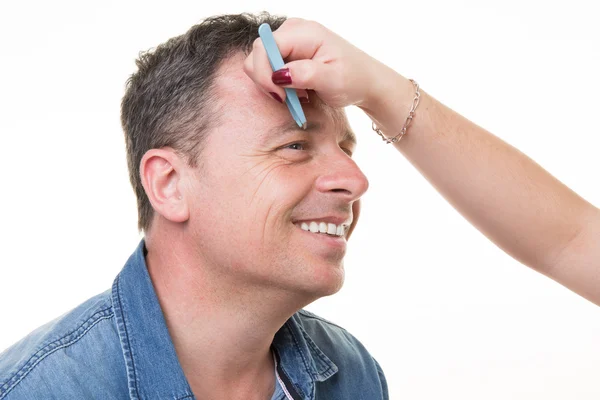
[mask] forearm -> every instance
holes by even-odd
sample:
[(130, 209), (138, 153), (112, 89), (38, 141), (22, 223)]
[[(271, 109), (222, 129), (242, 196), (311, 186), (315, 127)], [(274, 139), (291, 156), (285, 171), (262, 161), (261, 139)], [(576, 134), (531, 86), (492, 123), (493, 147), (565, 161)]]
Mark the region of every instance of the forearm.
[[(506, 252), (521, 262), (553, 278), (600, 305), (600, 279), (595, 272), (600, 266), (600, 251), (593, 240), (591, 233), (600, 227), (600, 211), (568, 188), (520, 151), (438, 102), (421, 89), (421, 101), (407, 135), (394, 145), (453, 206), (479, 230)], [(395, 136), (402, 128), (414, 95), (414, 85), (390, 69), (386, 69), (386, 88), (368, 104), (361, 108), (375, 121), (387, 137)], [(587, 256), (578, 260), (578, 265), (563, 265), (574, 261), (570, 249), (583, 248)]]

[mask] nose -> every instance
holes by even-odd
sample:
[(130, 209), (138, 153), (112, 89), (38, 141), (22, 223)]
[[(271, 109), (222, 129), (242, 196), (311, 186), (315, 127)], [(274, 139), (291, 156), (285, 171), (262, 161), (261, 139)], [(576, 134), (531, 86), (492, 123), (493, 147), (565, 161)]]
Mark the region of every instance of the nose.
[(321, 163), (322, 168), (316, 181), (316, 189), (323, 193), (336, 193), (336, 196), (341, 196), (345, 202), (352, 202), (358, 200), (367, 190), (369, 186), (368, 180), (356, 163), (343, 151), (339, 150), (335, 155), (328, 154), (325, 162)]

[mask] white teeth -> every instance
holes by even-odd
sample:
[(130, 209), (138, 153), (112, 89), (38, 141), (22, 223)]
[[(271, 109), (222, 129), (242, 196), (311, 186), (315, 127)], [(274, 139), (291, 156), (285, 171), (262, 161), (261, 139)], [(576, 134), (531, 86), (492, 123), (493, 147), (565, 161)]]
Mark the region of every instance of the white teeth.
[(323, 233), (327, 233), (327, 223), (323, 222), (322, 221), (319, 225), (319, 232)]
[(308, 223), (303, 221), (299, 226), (302, 230), (307, 231), (314, 233), (321, 233), (340, 237), (344, 236), (347, 229), (347, 225), (338, 225), (331, 223), (321, 222), (317, 222), (313, 221)]
[(328, 223), (327, 226), (327, 233), (335, 236), (337, 229), (336, 225), (332, 223)]
[(319, 232), (319, 225), (315, 222), (311, 222), (310, 225), (310, 231), (314, 233), (315, 233)]

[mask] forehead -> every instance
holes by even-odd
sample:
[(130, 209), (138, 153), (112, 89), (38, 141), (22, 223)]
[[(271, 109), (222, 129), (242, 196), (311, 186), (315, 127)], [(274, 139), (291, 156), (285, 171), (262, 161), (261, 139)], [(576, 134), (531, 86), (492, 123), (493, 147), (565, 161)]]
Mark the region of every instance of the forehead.
[[(259, 139), (266, 139), (270, 136), (277, 134), (293, 133), (298, 128), (285, 104), (279, 104), (262, 92), (259, 88), (243, 70), (243, 62), (246, 56), (241, 52), (224, 61), (217, 71), (213, 88), (214, 99), (217, 113), (221, 118), (221, 124), (243, 126), (245, 130), (252, 130), (258, 135), (252, 135)], [(307, 131), (319, 131), (324, 130), (337, 133), (341, 140), (356, 142), (356, 138), (349, 125), (344, 109), (333, 108), (324, 103), (313, 93), (309, 92), (310, 104), (301, 104), (308, 123)]]

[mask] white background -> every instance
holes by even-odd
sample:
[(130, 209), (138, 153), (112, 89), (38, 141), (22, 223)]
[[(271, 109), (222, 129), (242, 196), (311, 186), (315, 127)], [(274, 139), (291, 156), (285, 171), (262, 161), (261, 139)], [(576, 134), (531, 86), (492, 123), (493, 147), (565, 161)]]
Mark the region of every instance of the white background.
[[(4, 2), (0, 8), (0, 305), (0, 351), (30, 331), (109, 287), (138, 242), (135, 198), (129, 185), (119, 113), (120, 100), (137, 54), (183, 32), (203, 18), (214, 14), (265, 11), (317, 20), (404, 75), (416, 79), (428, 93), (523, 151), (587, 200), (600, 206), (599, 110), (600, 32), (596, 2), (514, 1), (483, 2), (401, 1), (336, 2), (312, 1), (221, 1), (119, 2)], [(392, 146), (383, 144), (370, 127), (370, 121), (359, 109), (348, 109), (350, 122), (360, 139), (356, 159), (370, 180), (370, 190), (364, 197), (362, 218), (350, 243), (346, 263), (346, 284), (340, 293), (312, 304), (309, 309), (341, 325), (357, 336), (380, 362), (388, 377), (391, 399), (597, 399), (600, 395), (600, 313), (598, 307), (511, 259), (465, 221)]]

